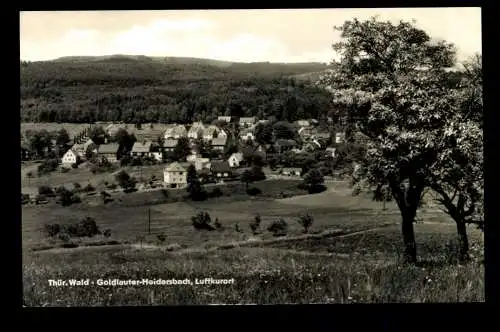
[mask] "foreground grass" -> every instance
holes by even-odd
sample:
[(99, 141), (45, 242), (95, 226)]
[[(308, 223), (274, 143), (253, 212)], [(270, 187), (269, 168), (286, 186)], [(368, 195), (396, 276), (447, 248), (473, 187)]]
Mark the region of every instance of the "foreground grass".
[[(475, 261), (462, 266), (450, 263), (449, 257), (423, 256), (418, 266), (405, 266), (394, 256), (383, 256), (375, 257), (361, 254), (355, 249), (350, 255), (338, 255), (334, 253), (316, 253), (271, 247), (259, 248), (234, 248), (227, 250), (170, 252), (163, 248), (118, 245), (111, 247), (99, 247), (51, 252), (31, 252), (24, 255), (24, 305), (29, 306), (83, 306), (237, 304), (331, 303), (416, 302), (471, 302), (484, 301), (484, 267)], [(50, 287), (48, 279), (89, 279), (94, 282), (100, 279), (200, 279), (209, 278), (235, 278), (234, 285), (103, 286)], [(357, 247), (363, 247), (362, 243), (358, 240)]]

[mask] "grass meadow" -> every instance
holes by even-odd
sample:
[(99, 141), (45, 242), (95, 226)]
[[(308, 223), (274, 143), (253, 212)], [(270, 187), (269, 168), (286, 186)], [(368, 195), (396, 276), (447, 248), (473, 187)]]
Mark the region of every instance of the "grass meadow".
[[(330, 184), (327, 192), (311, 196), (304, 195), (281, 199), (239, 197), (223, 197), (202, 202), (182, 202), (141, 206), (140, 202), (153, 193), (131, 193), (120, 203), (108, 205), (83, 203), (67, 207), (52, 205), (23, 207), (23, 230), (24, 302), (26, 306), (103, 306), (126, 305), (239, 304), (409, 302), (469, 302), (484, 301), (484, 268), (480, 262), (482, 254), (482, 232), (469, 228), (471, 244), (476, 258), (464, 265), (456, 264), (456, 231), (453, 223), (448, 217), (429, 208), (420, 212), (421, 222), (415, 224), (419, 261), (418, 266), (406, 266), (400, 261), (402, 247), (398, 211), (391, 203), (384, 212), (382, 206), (366, 197), (353, 197), (342, 183)], [(172, 279), (235, 278), (235, 283), (231, 285), (109, 286), (52, 287), (48, 283), (48, 279)], [(45, 223), (63, 224), (77, 221), (88, 216), (93, 217), (101, 229), (111, 229), (111, 237), (71, 240), (73, 248), (62, 248), (61, 241), (47, 237), (42, 231)], [(215, 231), (198, 231), (193, 228), (189, 219), (199, 211), (206, 211), (224, 227)], [(283, 218), (288, 224), (287, 236), (275, 237), (265, 229), (278, 218)], [(308, 234), (304, 234), (297, 220), (298, 215), (308, 212), (315, 218)], [(263, 222), (255, 235), (248, 225), (258, 213)], [(255, 185), (271, 191), (272, 186), (264, 181)], [(274, 181), (291, 188), (293, 181)], [(151, 217), (151, 233), (147, 232), (149, 212)], [(158, 234), (165, 235), (164, 241), (159, 241)]]

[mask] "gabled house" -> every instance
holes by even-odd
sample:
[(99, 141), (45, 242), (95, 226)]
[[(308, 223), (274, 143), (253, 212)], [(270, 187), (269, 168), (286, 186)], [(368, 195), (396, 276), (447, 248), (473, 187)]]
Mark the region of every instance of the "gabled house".
[(227, 143), (227, 138), (225, 137), (222, 137), (218, 138), (214, 138), (211, 142), (211, 146), (213, 150), (224, 151), (225, 148)]
[(335, 157), (336, 155), (336, 148), (332, 147), (327, 147), (329, 148), (326, 148), (325, 152), (327, 157)]
[(231, 121), (231, 116), (218, 116), (218, 121), (223, 121), (227, 123), (230, 123)]
[(182, 137), (187, 137), (188, 133), (185, 126), (183, 125), (174, 125), (174, 126), (167, 128), (164, 135), (164, 139), (178, 139)]
[(307, 138), (311, 137), (312, 133), (312, 129), (309, 127), (300, 127), (298, 131), (299, 136), (304, 139)]
[(307, 128), (311, 126), (311, 125), (310, 121), (302, 119), (303, 120), (298, 120), (296, 121), (296, 125), (299, 127), (305, 127)]
[(218, 138), (222, 138), (223, 137), (227, 138), (228, 136), (226, 132), (226, 131), (221, 128), (218, 128), (217, 135)]
[(345, 132), (338, 132), (336, 133), (335, 134), (335, 142), (336, 144), (340, 144), (345, 142)]
[(61, 160), (61, 166), (66, 167), (70, 167), (77, 162), (80, 157), (73, 149), (69, 149), (63, 156)]
[(253, 141), (255, 140), (255, 136), (252, 129), (250, 128), (246, 128), (242, 130), (241, 129), (240, 136), (239, 134), (241, 140), (246, 141), (252, 140)]
[(256, 117), (242, 117), (239, 119), (239, 123), (240, 127), (250, 127), (255, 125), (256, 121)]
[(164, 170), (164, 182), (167, 187), (172, 188), (181, 188), (187, 186), (187, 168), (183, 165), (177, 162), (175, 162), (168, 165)]
[(233, 168), (241, 166), (240, 165), (241, 161), (243, 161), (243, 153), (239, 152), (235, 153), (234, 153), (228, 158), (228, 162), (230, 166), (231, 167)]
[(177, 146), (178, 140), (176, 139), (166, 139), (163, 144), (163, 147), (164, 151), (174, 151), (175, 147)]
[(210, 169), (212, 176), (217, 180), (215, 181), (223, 182), (223, 181), (232, 177), (232, 171), (230, 166), (228, 162), (226, 161), (215, 161), (210, 164)]
[(132, 148), (131, 152), (131, 156), (138, 157), (147, 157), (152, 156), (152, 142), (150, 141), (146, 141), (142, 142), (135, 142)]
[(214, 125), (210, 125), (206, 127), (205, 127), (203, 131), (203, 140), (208, 141), (210, 141), (215, 138), (218, 137), (218, 127)]
[(80, 158), (85, 159), (88, 151), (92, 151), (93, 153), (97, 153), (98, 148), (96, 144), (90, 139), (88, 139), (85, 143), (75, 144), (71, 148)]
[(188, 138), (195, 140), (196, 139), (202, 138), (204, 133), (205, 127), (202, 122), (194, 122), (191, 126), (187, 134)]
[(106, 144), (100, 145), (97, 151), (98, 157), (101, 158), (106, 159), (108, 162), (113, 163), (117, 162), (118, 158), (117, 159), (117, 155), (119, 148), (119, 144), (113, 143), (109, 144)]

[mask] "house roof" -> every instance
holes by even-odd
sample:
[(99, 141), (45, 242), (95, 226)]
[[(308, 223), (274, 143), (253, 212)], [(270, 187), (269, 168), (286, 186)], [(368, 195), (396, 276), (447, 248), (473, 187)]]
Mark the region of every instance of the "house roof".
[(176, 125), (172, 127), (166, 129), (165, 134), (165, 135), (170, 136), (179, 135), (183, 135), (187, 133), (187, 131), (184, 125)]
[(282, 168), (281, 171), (284, 172), (301, 172), (301, 168)]
[(230, 121), (231, 120), (231, 116), (218, 116), (218, 120)]
[(211, 171), (214, 172), (231, 172), (231, 168), (228, 162), (226, 161), (215, 161), (211, 163)]
[(98, 149), (98, 153), (103, 154), (103, 153), (108, 154), (115, 154), (117, 153), (119, 148), (119, 144), (113, 143), (109, 143), (111, 144), (106, 144), (100, 145)]
[(178, 140), (176, 139), (166, 139), (164, 142), (164, 147), (169, 148), (175, 148), (173, 147), (177, 146)]
[(69, 153), (73, 154), (74, 155), (78, 155), (78, 153), (71, 148), (67, 150), (65, 154), (65, 155)]
[(307, 127), (310, 126), (310, 122), (307, 120), (297, 120), (296, 123), (299, 126)]
[(150, 152), (152, 144), (151, 140), (146, 142), (135, 142), (132, 148), (132, 152), (139, 153), (145, 153)]
[(169, 172), (185, 171), (187, 169), (184, 166), (177, 162), (174, 162), (170, 164), (163, 170)]
[(319, 133), (315, 133), (313, 136), (316, 138), (328, 139), (330, 137), (330, 133), (324, 132), (317, 132)]
[(236, 160), (241, 161), (243, 160), (243, 153), (239, 152), (235, 153), (233, 153), (230, 157), (231, 159), (233, 156)]
[(203, 129), (203, 135), (209, 135), (211, 136), (219, 129), (215, 126), (211, 125)]
[(239, 123), (254, 123), (256, 121), (256, 117), (242, 117), (239, 119)]
[(92, 139), (88, 139), (83, 145), (85, 149), (92, 145), (95, 145), (94, 141)]
[(212, 146), (225, 146), (227, 142), (227, 138), (225, 137), (216, 137), (218, 138), (214, 138), (211, 143)]

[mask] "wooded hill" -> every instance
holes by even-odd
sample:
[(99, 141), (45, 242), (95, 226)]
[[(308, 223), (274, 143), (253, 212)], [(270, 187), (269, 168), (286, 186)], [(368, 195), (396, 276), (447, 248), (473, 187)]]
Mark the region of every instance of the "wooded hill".
[(98, 57), (65, 57), (51, 61), (33, 62), (21, 62), (21, 122), (68, 122), (121, 121), (129, 123), (146, 122), (175, 122), (186, 123), (197, 120), (209, 122), (222, 115), (269, 117), (274, 116), (279, 120), (293, 121), (302, 118), (325, 118), (332, 110), (330, 94), (304, 81), (294, 78), (324, 71), (329, 66), (319, 63), (237, 63), (206, 59), (115, 55)]

